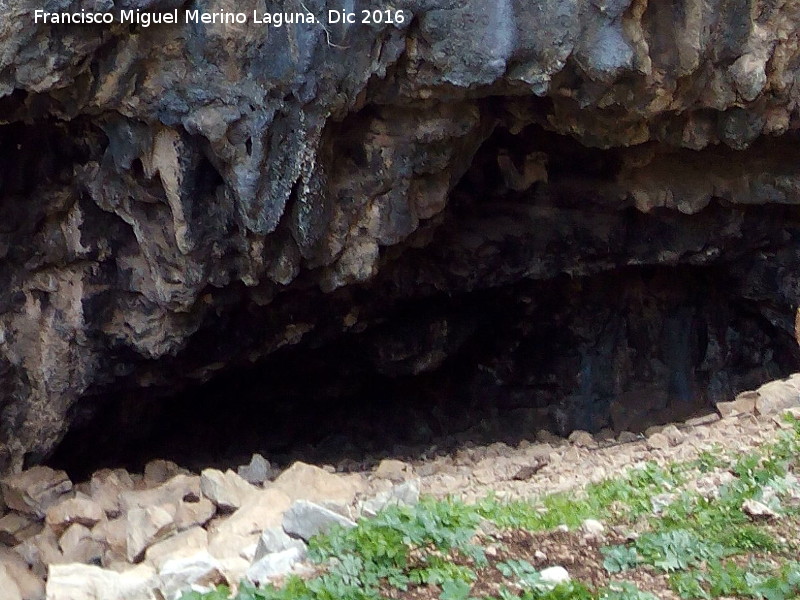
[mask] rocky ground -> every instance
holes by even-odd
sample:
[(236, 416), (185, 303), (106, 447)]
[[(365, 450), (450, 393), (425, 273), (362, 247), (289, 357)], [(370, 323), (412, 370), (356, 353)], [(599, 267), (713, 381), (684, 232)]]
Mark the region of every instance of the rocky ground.
[[(335, 524), (350, 526), (361, 516), (372, 516), (389, 504), (415, 504), (421, 495), (459, 498), (471, 503), (492, 494), (500, 501), (528, 498), (547, 493), (577, 489), (592, 481), (599, 481), (651, 460), (659, 464), (692, 459), (704, 452), (754, 448), (772, 440), (783, 425), (777, 413), (800, 406), (800, 374), (739, 395), (733, 402), (719, 404), (717, 414), (650, 429), (642, 435), (602, 433), (596, 436), (577, 430), (564, 440), (543, 431), (514, 448), (504, 444), (465, 446), (441, 456), (432, 450), (412, 460), (385, 459), (368, 471), (345, 473), (346, 465), (313, 465), (297, 462), (281, 472), (260, 456), (235, 470), (206, 469), (196, 475), (164, 459), (150, 462), (142, 474), (108, 469), (95, 472), (89, 481), (72, 483), (65, 473), (41, 465), (0, 480), (3, 501), (0, 522), (0, 586), (5, 600), (153, 600), (177, 598), (187, 587), (204, 588), (225, 583), (236, 585), (243, 578), (255, 583), (272, 581), (289, 573), (314, 572), (306, 558), (308, 539)], [(594, 582), (603, 576), (598, 544), (579, 531), (556, 531), (547, 535), (519, 532), (503, 535), (502, 551), (514, 556), (514, 548), (525, 548), (535, 567), (564, 566), (584, 581)], [(664, 582), (652, 581), (645, 588), (656, 589)]]

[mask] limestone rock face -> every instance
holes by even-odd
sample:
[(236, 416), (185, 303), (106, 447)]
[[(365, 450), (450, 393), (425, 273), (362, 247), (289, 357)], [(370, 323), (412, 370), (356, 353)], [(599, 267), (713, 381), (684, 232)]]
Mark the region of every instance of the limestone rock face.
[[(792, 338), (798, 283), (799, 149), (795, 140), (800, 16), (796, 3), (761, 0), (690, 2), (519, 0), (399, 0), (403, 23), (281, 27), (179, 24), (152, 28), (125, 24), (65, 27), (33, 22), (38, 0), (9, 0), (0, 30), (0, 472), (17, 471), (46, 457), (65, 435), (106, 411), (118, 421), (106, 435), (137, 431), (158, 416), (159, 399), (235, 365), (265, 359), (281, 348), (323, 344), (356, 335), (369, 369), (389, 377), (431, 373), (470, 342), (484, 309), (414, 311), (396, 327), (389, 316), (396, 303), (462, 295), (495, 305), (505, 297), (479, 294), (500, 289), (520, 303), (519, 319), (500, 332), (503, 346), (470, 356), (474, 377), (461, 378), (480, 393), (535, 394), (538, 407), (567, 399), (551, 416), (562, 428), (600, 429), (609, 413), (625, 429), (640, 396), (656, 398), (657, 407), (698, 394), (712, 403), (787, 372), (787, 344), (768, 354), (768, 340)], [(524, 322), (562, 323), (566, 338), (546, 349)], [(124, 6), (155, 11), (179, 9), (182, 2), (131, 0)], [(533, 280), (582, 300), (575, 307), (535, 289), (526, 288)], [(94, 10), (115, 4), (75, 0), (58, 3), (66, 11)], [(218, 1), (209, 9), (250, 12), (261, 3)], [(322, 19), (334, 2), (307, 0), (303, 5)], [(660, 267), (692, 271), (674, 279), (641, 269)], [(613, 274), (611, 283), (584, 286), (582, 278)], [(598, 300), (611, 286), (616, 306)], [(626, 322), (634, 306), (643, 317)], [(725, 286), (720, 299), (707, 292)]]

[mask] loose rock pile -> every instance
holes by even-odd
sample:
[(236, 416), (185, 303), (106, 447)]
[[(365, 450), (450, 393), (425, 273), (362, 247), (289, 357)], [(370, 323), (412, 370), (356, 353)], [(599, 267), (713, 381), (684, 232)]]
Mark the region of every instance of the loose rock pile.
[[(435, 496), (454, 495), (468, 501), (493, 493), (499, 498), (522, 498), (538, 493), (569, 489), (610, 476), (643, 460), (685, 460), (713, 447), (734, 445), (741, 449), (763, 443), (782, 426), (777, 414), (786, 410), (800, 411), (800, 374), (739, 395), (734, 401), (718, 405), (719, 415), (710, 415), (680, 424), (650, 428), (645, 435), (575, 432), (566, 440), (543, 431), (535, 433), (536, 442), (523, 442), (515, 449), (500, 443), (482, 447), (464, 447), (451, 455), (420, 458), (412, 464), (385, 458), (370, 472), (346, 474), (298, 462), (280, 473), (259, 454), (236, 471), (207, 469), (196, 475), (165, 459), (151, 461), (141, 475), (118, 469), (97, 471), (88, 482), (73, 484), (64, 472), (41, 466), (0, 479), (0, 598), (7, 600), (172, 600), (189, 588), (205, 590), (223, 582), (234, 586), (243, 579), (257, 584), (279, 580), (289, 574), (312, 575), (313, 567), (305, 560), (308, 539), (336, 524), (350, 528), (360, 516), (372, 516), (391, 503), (415, 504), (421, 491)], [(602, 535), (602, 523), (586, 521), (583, 527), (586, 536)], [(763, 509), (754, 505), (747, 509), (754, 513)]]
[[(4, 600), (155, 600), (176, 598), (188, 588), (205, 590), (224, 583), (234, 586), (243, 578), (257, 584), (279, 579), (290, 573), (311, 573), (312, 568), (304, 564), (307, 540), (335, 524), (350, 527), (361, 514), (371, 515), (392, 502), (415, 503), (419, 496), (419, 483), (405, 471), (403, 480), (394, 483), (377, 475), (369, 479), (361, 474), (341, 474), (299, 462), (276, 476), (263, 457), (255, 455), (251, 464), (234, 471), (205, 470), (197, 476), (163, 459), (149, 463), (141, 476), (121, 469), (98, 471), (89, 482), (73, 485), (64, 472), (41, 466), (7, 477), (0, 482), (5, 508), (0, 524), (0, 582)], [(378, 471), (402, 473), (389, 460)]]

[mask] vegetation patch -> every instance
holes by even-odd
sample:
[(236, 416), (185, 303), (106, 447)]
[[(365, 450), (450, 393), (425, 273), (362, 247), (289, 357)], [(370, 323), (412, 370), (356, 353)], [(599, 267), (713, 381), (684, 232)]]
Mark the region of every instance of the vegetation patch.
[[(243, 583), (234, 594), (224, 588), (206, 594), (186, 593), (182, 600), (561, 600), (650, 600), (654, 598), (706, 599), (735, 597), (780, 600), (800, 597), (800, 563), (797, 559), (800, 516), (800, 483), (796, 477), (800, 452), (800, 421), (786, 416), (789, 426), (776, 441), (747, 454), (705, 452), (693, 461), (660, 466), (650, 462), (622, 476), (586, 486), (582, 491), (548, 495), (528, 501), (503, 502), (491, 496), (471, 506), (454, 500), (425, 499), (415, 506), (391, 507), (372, 519), (362, 519), (354, 529), (338, 529), (312, 540), (309, 555), (319, 570), (310, 578), (288, 577), (283, 583), (258, 589)], [(603, 535), (583, 534), (581, 526), (587, 518), (605, 522)], [(570, 573), (568, 582), (552, 578), (547, 567), (562, 566)]]

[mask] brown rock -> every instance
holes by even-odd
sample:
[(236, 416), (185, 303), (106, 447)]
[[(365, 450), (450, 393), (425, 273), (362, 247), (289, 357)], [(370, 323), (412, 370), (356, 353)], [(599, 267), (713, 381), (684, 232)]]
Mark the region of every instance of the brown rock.
[(568, 441), (579, 447), (592, 448), (596, 448), (598, 444), (594, 437), (589, 432), (581, 430), (575, 430), (568, 436)]
[(64, 471), (57, 471), (45, 466), (36, 466), (32, 468), (17, 474), (8, 475), (0, 481), (0, 490), (8, 507), (23, 513), (32, 514), (40, 518), (44, 517), (47, 509), (61, 499), (63, 495), (71, 491), (73, 485)]
[(188, 499), (196, 501), (201, 497), (199, 476), (178, 475), (161, 485), (151, 489), (125, 492), (120, 496), (120, 506), (124, 513), (134, 508), (145, 508), (158, 505), (173, 504), (177, 505), (180, 501)]
[(191, 473), (172, 461), (160, 459), (149, 461), (145, 466), (144, 473), (144, 483), (148, 488), (160, 485), (168, 481), (178, 475), (188, 475)]
[(757, 415), (763, 415), (776, 413), (784, 411), (788, 409), (800, 406), (800, 375), (796, 374), (784, 380), (773, 381), (763, 385), (757, 391), (758, 395), (756, 402), (755, 410)]
[(202, 527), (196, 526), (176, 534), (152, 545), (146, 550), (144, 562), (153, 566), (158, 570), (168, 560), (187, 557), (195, 554), (200, 551), (205, 551), (208, 547), (208, 534)]
[(175, 530), (174, 515), (160, 506), (152, 506), (147, 508), (133, 508), (127, 514), (127, 530), (126, 535), (127, 557), (130, 562), (139, 562), (142, 558), (146, 549), (153, 544), (168, 536)]
[(49, 528), (45, 528), (41, 532), (19, 544), (14, 549), (31, 568), (36, 576), (41, 578), (45, 578), (47, 574), (48, 565), (55, 564), (63, 562), (63, 556), (59, 547), (57, 537)]
[(279, 490), (284, 493), (293, 501), (300, 499), (316, 502), (325, 501), (348, 504), (354, 500), (356, 495), (365, 488), (362, 477), (356, 474), (344, 475), (329, 473), (322, 469), (298, 461), (278, 476), (273, 483), (268, 485), (267, 489)]
[(671, 446), (677, 446), (685, 440), (686, 436), (684, 432), (683, 432), (674, 425), (669, 425), (663, 428), (661, 433), (667, 438)]
[(103, 544), (106, 548), (102, 558), (102, 565), (106, 567), (119, 562), (127, 561), (127, 519), (122, 517), (111, 520), (98, 523), (92, 530), (92, 538)]
[(664, 450), (670, 447), (670, 444), (667, 436), (662, 433), (654, 433), (647, 438), (647, 447), (651, 450)]
[(135, 508), (146, 508), (152, 506), (160, 506), (169, 512), (173, 517), (176, 530), (184, 530), (196, 525), (203, 525), (216, 513), (216, 507), (211, 501), (203, 497), (200, 490), (200, 477), (196, 476), (178, 475), (163, 484), (155, 488), (147, 490), (124, 492), (120, 501), (121, 508), (125, 511)]
[(104, 546), (93, 538), (92, 533), (87, 527), (79, 523), (73, 523), (64, 532), (59, 539), (59, 546), (63, 555), (64, 562), (73, 563), (81, 563), (88, 564), (101, 561), (104, 551)]
[(216, 512), (216, 507), (212, 501), (206, 498), (201, 498), (196, 501), (183, 501), (178, 504), (176, 508), (175, 519), (176, 528), (179, 530), (187, 529), (197, 525), (204, 525), (213, 517)]
[(29, 516), (14, 512), (11, 512), (0, 518), (0, 544), (4, 544), (11, 547), (40, 532), (42, 528), (41, 522)]
[(409, 478), (413, 473), (413, 469), (408, 463), (394, 459), (384, 459), (379, 463), (374, 472), (375, 477), (386, 479), (395, 482), (401, 482)]
[(90, 495), (93, 501), (99, 504), (103, 509), (109, 518), (116, 518), (121, 514), (120, 499), (123, 492), (129, 491), (134, 489), (134, 482), (129, 473), (123, 469), (110, 470), (106, 469), (93, 474), (90, 483)]
[(289, 496), (281, 491), (273, 489), (266, 489), (252, 497), (232, 515), (213, 524), (209, 529), (209, 552), (217, 558), (226, 558), (234, 551), (236, 556), (248, 545), (256, 543), (262, 531), (269, 528), (281, 526), (283, 514), (289, 507), (292, 502)]
[(62, 533), (66, 529), (73, 523), (78, 523), (90, 529), (105, 517), (104, 511), (100, 504), (86, 498), (75, 497), (66, 499), (52, 506), (47, 510), (45, 518), (46, 524), (50, 527), (58, 534)]
[(204, 497), (209, 499), (222, 510), (234, 510), (240, 507), (250, 495), (255, 494), (259, 490), (230, 469), (224, 472), (214, 469), (206, 469), (201, 472), (200, 483), (200, 490)]
[(752, 391), (748, 391), (738, 394), (734, 401), (716, 403), (716, 408), (719, 414), (722, 418), (726, 418), (736, 416), (742, 414), (750, 414), (755, 412), (756, 402), (758, 396), (758, 392)]

